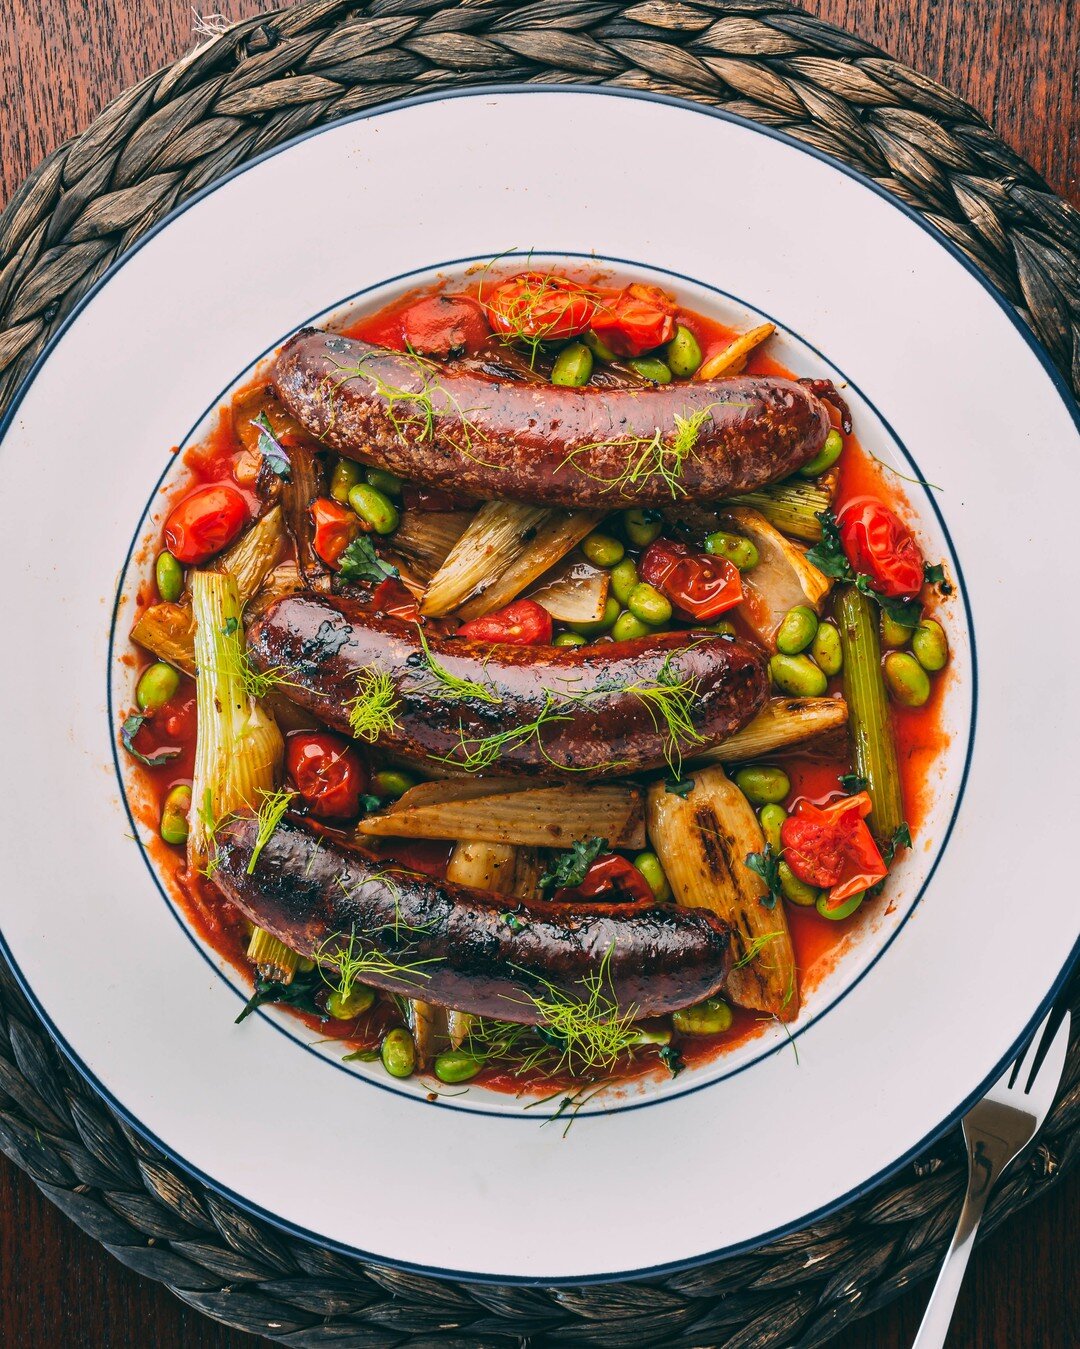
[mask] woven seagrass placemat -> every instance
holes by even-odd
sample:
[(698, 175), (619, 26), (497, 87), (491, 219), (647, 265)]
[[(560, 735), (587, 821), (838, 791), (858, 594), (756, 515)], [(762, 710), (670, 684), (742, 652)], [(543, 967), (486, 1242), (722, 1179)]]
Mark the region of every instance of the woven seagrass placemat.
[[(442, 88), (516, 81), (603, 84), (675, 95), (717, 106), (787, 133), (853, 166), (923, 214), (976, 263), (1023, 315), (1073, 389), (1080, 391), (1080, 218), (955, 95), (861, 40), (783, 3), (767, 0), (542, 0), (524, 5), (478, 0), (443, 6), (436, 0), (317, 0), (236, 24), (181, 61), (124, 93), (81, 135), (56, 150), (19, 189), (0, 218), (0, 411), (76, 302), (128, 246), (174, 206), (233, 167), (317, 124), (381, 102)], [(458, 1284), (372, 1266), (284, 1236), (198, 1184), (126, 1127), (65, 1062), (0, 962), (0, 1147), (64, 1212), (128, 1266), (169, 1286), (182, 1300), (227, 1324), (295, 1346), (505, 1345), (520, 1341), (598, 1345), (713, 1345), (733, 1349), (820, 1345), (847, 1321), (875, 1309), (932, 1271), (948, 1240), (964, 1184), (964, 1154), (955, 1132), (871, 1195), (801, 1232), (725, 1261), (648, 1281), (554, 1289)], [(1080, 1154), (1080, 1032), (1076, 1033), (1056, 1106), (1031, 1157), (1011, 1170), (990, 1201), (985, 1233), (1055, 1183)], [(1080, 979), (1070, 988), (1075, 1027), (1080, 1027)]]

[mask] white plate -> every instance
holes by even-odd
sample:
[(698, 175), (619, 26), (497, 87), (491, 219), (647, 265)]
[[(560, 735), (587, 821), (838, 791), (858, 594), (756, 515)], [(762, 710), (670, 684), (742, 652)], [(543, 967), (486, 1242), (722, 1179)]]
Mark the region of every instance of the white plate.
[[(1077, 907), (1059, 865), (1079, 796), (1073, 760), (1080, 713), (1061, 682), (1079, 654), (1068, 612), (1077, 589), (1075, 504), (1080, 482), (1076, 410), (1026, 329), (943, 238), (871, 184), (790, 140), (703, 108), (611, 90), (528, 87), (412, 101), (329, 126), (250, 164), (183, 207), (128, 254), (75, 313), (36, 370), (4, 427), (0, 567), (5, 580), (7, 770), (0, 786), (0, 933), (25, 989), (73, 1061), (132, 1123), (197, 1175), (286, 1229), (383, 1260), (473, 1278), (579, 1280), (659, 1270), (751, 1244), (853, 1198), (928, 1141), (993, 1077), (1064, 977), (1078, 937)], [(954, 653), (947, 707), (951, 739), (931, 815), (890, 891), (893, 905), (870, 920), (795, 1024), (799, 1060), (776, 1031), (709, 1067), (624, 1094), (606, 1114), (585, 1108), (566, 1137), (515, 1102), (478, 1092), (429, 1104), (418, 1087), (343, 1066), (275, 1012), (232, 1026), (243, 995), (235, 978), (187, 929), (144, 861), (114, 764), (118, 713), (130, 698), (130, 672), (119, 662), (131, 605), (116, 594), (156, 481), (249, 363), (314, 315), (390, 294), (420, 275), (510, 250), (603, 257), (634, 275), (656, 269), (695, 306), (742, 323), (763, 312), (783, 327), (781, 357), (800, 372), (846, 379), (861, 439), (874, 453), (941, 490), (908, 489), (927, 550), (962, 584), (948, 615)]]

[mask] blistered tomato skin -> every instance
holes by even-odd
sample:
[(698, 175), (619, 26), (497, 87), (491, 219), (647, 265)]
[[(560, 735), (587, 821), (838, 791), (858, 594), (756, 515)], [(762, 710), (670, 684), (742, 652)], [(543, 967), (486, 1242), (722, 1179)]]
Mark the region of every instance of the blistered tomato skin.
[(849, 562), (856, 573), (869, 576), (874, 589), (888, 597), (914, 596), (923, 586), (924, 559), (914, 535), (897, 515), (874, 497), (855, 497), (842, 508), (837, 520), (841, 542)]
[(225, 484), (211, 484), (197, 489), (181, 500), (171, 511), (164, 528), (164, 541), (169, 552), (182, 564), (202, 564), (229, 545), (247, 524), (248, 510), (243, 496), (235, 489)]
[(355, 749), (342, 737), (328, 733), (311, 733), (301, 732), (289, 736), (286, 747), (286, 762), (288, 774), (296, 790), (312, 815), (324, 819), (351, 819), (360, 813), (360, 797), (368, 785), (368, 775)]
[(724, 557), (692, 552), (685, 544), (659, 539), (646, 549), (638, 565), (639, 577), (667, 598), (681, 617), (691, 621), (704, 621), (714, 618), (739, 604), (744, 596), (739, 570)]
[(550, 615), (543, 607), (534, 601), (525, 599), (516, 601), (502, 609), (463, 624), (457, 635), (471, 640), (518, 645), (546, 645), (552, 642), (553, 624)]

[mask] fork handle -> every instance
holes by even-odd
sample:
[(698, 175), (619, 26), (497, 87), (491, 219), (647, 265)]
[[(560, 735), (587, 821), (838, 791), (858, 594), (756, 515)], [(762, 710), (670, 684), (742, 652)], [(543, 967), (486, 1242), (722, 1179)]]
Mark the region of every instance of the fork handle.
[(983, 1156), (978, 1161), (969, 1154), (968, 1183), (964, 1201), (954, 1234), (935, 1284), (912, 1349), (942, 1349), (950, 1327), (957, 1299), (988, 1197), (1004, 1166)]

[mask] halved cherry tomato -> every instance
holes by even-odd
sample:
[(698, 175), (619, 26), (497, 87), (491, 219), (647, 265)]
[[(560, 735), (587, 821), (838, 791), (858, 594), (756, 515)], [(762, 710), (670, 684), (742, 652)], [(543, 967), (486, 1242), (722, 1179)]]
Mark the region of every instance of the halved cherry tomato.
[(311, 517), (315, 527), (313, 546), (319, 557), (331, 568), (338, 569), (341, 554), (362, 530), (362, 524), (354, 512), (343, 505), (329, 498), (317, 498), (310, 507)]
[(551, 617), (547, 610), (533, 600), (524, 599), (515, 601), (504, 608), (480, 618), (464, 623), (458, 630), (457, 635), (468, 639), (487, 642), (521, 645), (546, 645), (552, 642), (553, 626)]
[(821, 807), (805, 800), (799, 802), (794, 811), (782, 825), (780, 835), (784, 858), (797, 877), (808, 884), (830, 889), (826, 907), (835, 908), (854, 895), (871, 887), (887, 875), (887, 867), (865, 821), (871, 810), (870, 798), (865, 791)]
[(438, 294), (422, 298), (401, 313), (402, 337), (405, 343), (419, 353), (443, 359), (477, 350), (489, 336), (490, 330), (478, 301), (469, 295)]
[(286, 763), (288, 774), (296, 790), (312, 815), (329, 819), (348, 819), (359, 814), (361, 795), (368, 786), (368, 774), (356, 750), (342, 737), (327, 733), (299, 732), (289, 735), (286, 745)]
[(693, 552), (687, 545), (659, 538), (647, 548), (640, 560), (638, 569), (640, 578), (664, 594), (681, 617), (698, 621), (711, 619), (739, 604), (744, 596), (738, 568), (722, 556)]
[(525, 272), (509, 278), (481, 296), (481, 302), (494, 331), (516, 337), (539, 340), (561, 340), (579, 335), (590, 328), (596, 308), (595, 296), (577, 283), (564, 278), (537, 272)]
[(191, 564), (202, 563), (231, 543), (248, 522), (248, 507), (241, 493), (226, 484), (210, 484), (197, 489), (181, 500), (171, 511), (164, 528), (164, 540), (167, 548), (180, 562)]
[(605, 901), (616, 902), (624, 900), (654, 902), (654, 893), (642, 873), (626, 859), (616, 854), (607, 854), (593, 862), (581, 883), (574, 887), (561, 887), (552, 894), (555, 901), (569, 901), (603, 897)]
[(592, 319), (592, 328), (615, 355), (630, 357), (638, 356), (671, 340), (676, 328), (676, 306), (660, 288), (636, 283), (628, 286), (611, 299), (602, 299)]
[(838, 517), (837, 523), (843, 548), (855, 572), (868, 575), (875, 590), (884, 595), (895, 597), (916, 595), (923, 585), (923, 557), (918, 544), (909, 528), (888, 508), (875, 498), (865, 496), (854, 498), (845, 504)]
[(415, 597), (402, 582), (393, 578), (387, 578), (378, 584), (372, 594), (371, 605), (376, 612), (392, 617), (415, 622), (420, 621), (420, 611)]

